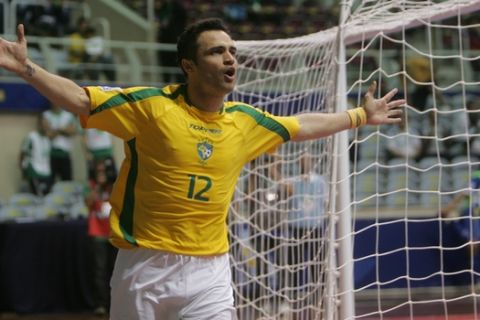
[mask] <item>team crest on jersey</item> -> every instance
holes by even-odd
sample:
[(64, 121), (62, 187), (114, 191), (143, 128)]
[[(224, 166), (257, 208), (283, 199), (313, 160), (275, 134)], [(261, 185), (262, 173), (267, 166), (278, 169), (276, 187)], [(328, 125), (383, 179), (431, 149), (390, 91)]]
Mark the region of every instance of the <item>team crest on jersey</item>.
[(213, 152), (213, 145), (208, 141), (203, 141), (198, 143), (197, 144), (197, 153), (202, 163), (208, 160), (211, 156)]

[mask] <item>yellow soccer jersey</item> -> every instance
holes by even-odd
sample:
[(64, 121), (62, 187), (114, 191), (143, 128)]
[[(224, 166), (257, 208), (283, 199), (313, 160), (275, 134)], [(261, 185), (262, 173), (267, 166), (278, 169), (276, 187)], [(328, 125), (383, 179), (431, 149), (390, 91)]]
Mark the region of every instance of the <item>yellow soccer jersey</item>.
[(299, 131), (299, 123), (295, 117), (277, 117), (242, 103), (226, 102), (221, 112), (204, 112), (188, 104), (186, 85), (172, 85), (161, 89), (145, 87), (134, 87), (126, 89), (102, 87), (85, 87), (91, 101), (90, 117), (81, 117), (83, 127), (105, 130), (125, 141), (125, 157), (111, 196), (112, 211), (110, 217), (112, 244), (121, 248), (142, 247), (189, 255), (214, 255), (228, 252), (227, 217), (228, 209), (238, 177), (244, 164), (293, 137)]

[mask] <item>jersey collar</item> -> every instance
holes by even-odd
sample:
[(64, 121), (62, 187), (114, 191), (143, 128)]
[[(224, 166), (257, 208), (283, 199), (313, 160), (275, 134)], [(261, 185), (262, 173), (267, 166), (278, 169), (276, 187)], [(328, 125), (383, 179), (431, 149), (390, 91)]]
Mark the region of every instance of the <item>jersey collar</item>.
[(184, 83), (186, 84), (182, 84), (179, 90), (182, 90), (179, 92), (183, 95), (185, 102), (190, 108), (194, 113), (202, 117), (206, 117), (210, 119), (220, 118), (224, 114), (225, 106), (223, 105), (221, 109), (218, 111), (213, 112), (205, 111), (202, 110), (196, 107), (191, 101), (188, 95), (188, 89), (187, 91), (188, 84)]

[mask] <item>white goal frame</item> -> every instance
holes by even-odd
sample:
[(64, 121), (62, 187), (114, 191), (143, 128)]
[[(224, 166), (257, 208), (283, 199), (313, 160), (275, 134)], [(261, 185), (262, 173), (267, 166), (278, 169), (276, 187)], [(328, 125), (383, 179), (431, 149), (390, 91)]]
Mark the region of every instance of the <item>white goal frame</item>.
[[(337, 235), (332, 235), (331, 243), (338, 243), (338, 258), (330, 256), (332, 260), (338, 259), (338, 264), (346, 266), (338, 274), (339, 299), (329, 299), (334, 308), (338, 307), (338, 319), (355, 319), (355, 304), (353, 274), (353, 267), (352, 222), (350, 188), (351, 183), (348, 177), (350, 170), (348, 148), (348, 132), (337, 133), (334, 155), (339, 157), (339, 161), (333, 161), (333, 177), (337, 177), (337, 181), (331, 184), (338, 187), (338, 191), (331, 194), (338, 194), (337, 201), (331, 201), (333, 211), (338, 215)], [(427, 19), (431, 21), (446, 19), (456, 15), (461, 15), (480, 10), (480, 1), (475, 2), (469, 1), (459, 1), (457, 11), (452, 11), (449, 7), (439, 3), (434, 15), (427, 9), (408, 20), (391, 21), (384, 23), (379, 22), (376, 26), (371, 24), (360, 33), (351, 31), (354, 28), (349, 28), (347, 21), (351, 13), (352, 3), (356, 0), (348, 1), (341, 1), (341, 13), (338, 31), (338, 66), (337, 99), (336, 103), (337, 111), (343, 111), (347, 109), (347, 103), (346, 54), (346, 45), (373, 38), (380, 33), (388, 34), (415, 27), (419, 25), (421, 19)], [(335, 312), (327, 311), (327, 319), (336, 319)], [(329, 281), (329, 286), (335, 285), (335, 281)], [(329, 262), (334, 269), (334, 261)], [(333, 292), (335, 288), (329, 288), (329, 292)]]

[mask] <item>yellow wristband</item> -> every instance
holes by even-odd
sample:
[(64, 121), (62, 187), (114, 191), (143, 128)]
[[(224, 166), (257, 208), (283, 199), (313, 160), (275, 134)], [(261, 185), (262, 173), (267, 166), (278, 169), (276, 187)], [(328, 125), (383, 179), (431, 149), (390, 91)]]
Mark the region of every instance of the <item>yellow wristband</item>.
[(366, 112), (363, 107), (356, 107), (358, 108), (351, 109), (346, 111), (350, 119), (350, 124), (351, 122), (350, 128), (356, 128), (365, 125), (367, 122), (367, 116)]

